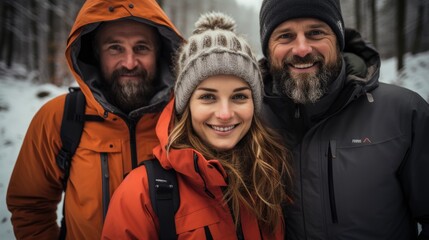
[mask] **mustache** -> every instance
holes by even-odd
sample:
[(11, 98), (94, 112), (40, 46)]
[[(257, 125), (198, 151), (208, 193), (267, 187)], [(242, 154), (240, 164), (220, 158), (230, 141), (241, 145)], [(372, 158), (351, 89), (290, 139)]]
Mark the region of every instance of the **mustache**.
[(290, 56), (286, 56), (282, 61), (283, 68), (290, 64), (292, 65), (297, 64), (303, 64), (319, 62), (324, 62), (324, 57), (320, 55), (310, 54), (303, 57), (298, 56), (294, 55)]
[(130, 70), (125, 68), (121, 68), (116, 70), (112, 72), (112, 78), (115, 79), (119, 77), (120, 76), (126, 75), (127, 76), (134, 76), (138, 77), (145, 78), (147, 77), (148, 73), (145, 69), (137, 68)]

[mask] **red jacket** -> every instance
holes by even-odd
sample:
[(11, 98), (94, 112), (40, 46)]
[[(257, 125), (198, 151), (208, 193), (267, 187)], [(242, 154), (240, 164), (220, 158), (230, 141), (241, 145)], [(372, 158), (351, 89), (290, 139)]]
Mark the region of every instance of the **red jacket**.
[[(86, 122), (80, 142), (72, 161), (65, 199), (65, 212), (67, 227), (67, 239), (100, 239), (103, 221), (103, 209), (108, 204), (110, 197), (126, 175), (132, 168), (132, 162), (136, 163), (153, 157), (152, 148), (159, 144), (155, 132), (156, 123), (163, 108), (170, 100), (174, 79), (167, 69), (171, 64), (171, 56), (182, 40), (181, 36), (155, 1), (99, 0), (87, 0), (78, 15), (68, 40), (66, 55), (69, 66), (86, 99), (86, 114), (104, 117), (104, 122)], [(63, 175), (54, 159), (61, 147), (60, 128), (64, 108), (65, 94), (52, 100), (42, 107), (34, 117), (29, 127), (11, 177), (7, 194), (7, 205), (12, 214), (12, 222), (17, 239), (57, 239), (59, 234), (56, 212), (63, 193), (61, 179)], [(106, 100), (101, 91), (97, 88), (98, 72), (92, 53), (92, 42), (83, 35), (92, 31), (102, 22), (127, 17), (143, 21), (159, 29), (163, 45), (161, 46), (164, 58), (160, 62), (162, 69), (156, 83), (160, 90), (152, 105), (133, 112), (128, 116), (120, 112)]]
[[(177, 173), (180, 196), (180, 206), (175, 216), (176, 228), (179, 239), (206, 239), (205, 227), (208, 227), (213, 239), (237, 239), (235, 226), (229, 208), (222, 202), (223, 194), (221, 188), (225, 186), (226, 173), (218, 160), (207, 160), (199, 153), (192, 149), (171, 150), (167, 159), (165, 148), (161, 147), (166, 145), (168, 140), (168, 131), (175, 101), (171, 101), (164, 110), (157, 125), (156, 131), (160, 141), (160, 145), (154, 149), (154, 154), (164, 168), (169, 169), (173, 168)], [(146, 172), (144, 165), (131, 172), (119, 187), (112, 198), (103, 230), (102, 239), (158, 239), (158, 220), (151, 206)], [(283, 226), (279, 226), (273, 236), (265, 232), (260, 235), (260, 230), (256, 219), (252, 213), (242, 208), (241, 213), (241, 223), (245, 239), (283, 239)], [(207, 195), (208, 190), (213, 196)], [(199, 159), (194, 160), (195, 154)]]

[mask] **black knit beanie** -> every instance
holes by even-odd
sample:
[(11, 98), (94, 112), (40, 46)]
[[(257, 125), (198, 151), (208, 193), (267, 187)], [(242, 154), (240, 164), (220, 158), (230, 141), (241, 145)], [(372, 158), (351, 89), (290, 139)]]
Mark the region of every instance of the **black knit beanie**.
[(298, 18), (316, 18), (328, 24), (336, 35), (341, 52), (344, 48), (344, 22), (342, 16), (339, 0), (264, 0), (261, 7), (260, 14), (260, 34), (263, 54), (267, 57), (268, 44), (269, 38), (276, 27), (287, 20)]

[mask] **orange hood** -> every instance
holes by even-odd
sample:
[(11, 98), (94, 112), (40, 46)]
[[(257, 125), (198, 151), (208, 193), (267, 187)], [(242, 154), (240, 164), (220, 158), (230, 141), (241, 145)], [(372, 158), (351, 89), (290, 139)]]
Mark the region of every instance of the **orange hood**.
[(159, 91), (154, 97), (150, 105), (140, 109), (136, 112), (145, 113), (159, 111), (168, 101), (171, 96), (174, 80), (170, 70), (172, 65), (172, 56), (183, 40), (180, 34), (163, 11), (154, 0), (146, 1), (108, 0), (87, 0), (82, 7), (71, 30), (67, 43), (66, 56), (68, 64), (77, 82), (85, 95), (89, 107), (95, 108), (99, 115), (103, 115), (105, 111), (112, 112), (117, 112), (118, 110), (108, 102), (99, 88), (101, 80), (92, 47), (92, 40), (95, 30), (102, 22), (111, 21), (127, 18), (147, 24), (157, 29), (160, 36), (161, 50), (158, 73), (158, 78), (156, 82)]

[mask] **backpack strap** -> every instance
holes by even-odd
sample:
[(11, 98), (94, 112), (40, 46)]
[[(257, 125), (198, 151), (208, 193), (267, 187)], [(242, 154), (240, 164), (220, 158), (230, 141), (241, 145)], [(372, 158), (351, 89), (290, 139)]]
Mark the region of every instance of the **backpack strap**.
[[(62, 180), (63, 189), (66, 190), (68, 178), (69, 178), (71, 159), (75, 152), (80, 140), (83, 129), (85, 107), (86, 103), (85, 98), (82, 92), (74, 89), (69, 88), (69, 94), (67, 94), (64, 107), (64, 111), (61, 126), (60, 134), (62, 146), (59, 152), (56, 157), (56, 162), (59, 167), (64, 173)], [(65, 204), (63, 204), (63, 216), (61, 222), (61, 226), (59, 239), (66, 239), (65, 209)]]
[[(79, 144), (81, 137), (85, 121), (103, 121), (104, 119), (98, 116), (85, 115), (85, 109), (86, 105), (85, 96), (79, 88), (69, 87), (69, 92), (66, 97), (63, 116), (61, 126), (60, 134), (62, 146), (56, 157), (56, 162), (59, 167), (64, 173), (62, 180), (63, 189), (66, 190), (68, 180), (70, 172), (71, 160)], [(65, 239), (66, 233), (66, 228), (64, 215), (65, 204), (63, 204), (63, 217), (61, 221), (60, 239)]]
[(180, 199), (177, 181), (176, 173), (173, 169), (167, 170), (162, 167), (157, 159), (142, 161), (146, 168), (148, 178), (150, 198), (152, 206), (159, 220), (159, 240), (168, 240), (177, 239), (175, 224), (175, 213), (176, 213), (180, 203)]
[(67, 94), (65, 102), (60, 134), (62, 146), (59, 152), (56, 157), (56, 161), (61, 170), (65, 173), (62, 180), (64, 191), (66, 188), (70, 170), (71, 159), (75, 152), (77, 147), (79, 144), (83, 129), (84, 122), (85, 108), (86, 103), (85, 98), (82, 92), (75, 89), (69, 88), (69, 94)]

